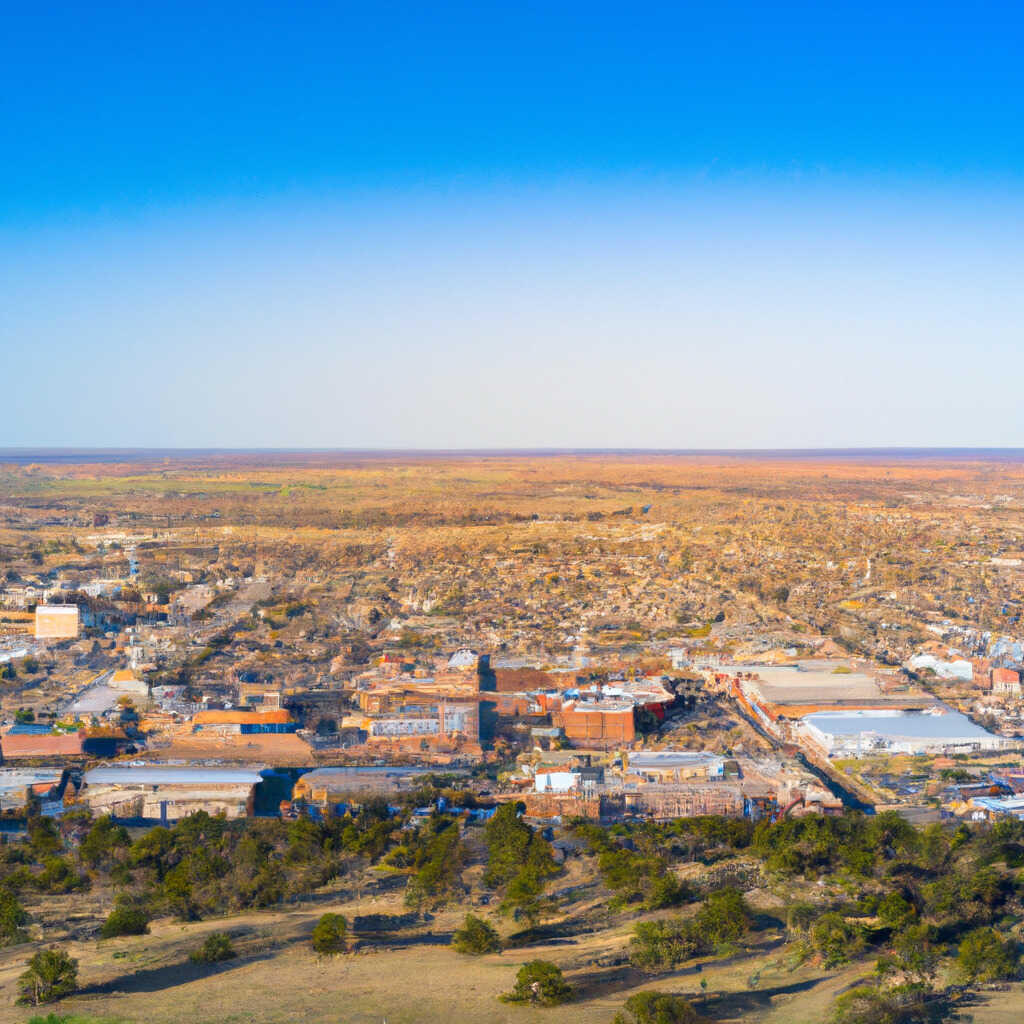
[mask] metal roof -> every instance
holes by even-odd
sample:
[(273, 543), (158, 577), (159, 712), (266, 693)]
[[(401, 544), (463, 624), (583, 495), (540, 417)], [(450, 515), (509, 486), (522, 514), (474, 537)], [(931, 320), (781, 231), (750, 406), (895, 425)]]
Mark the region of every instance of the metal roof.
[(680, 751), (667, 750), (663, 751), (645, 751), (629, 753), (628, 758), (630, 767), (668, 768), (690, 766), (697, 764), (712, 764), (725, 760), (722, 756), (708, 752), (696, 751)]
[(45, 783), (55, 784), (60, 782), (63, 775), (64, 768), (53, 768), (27, 769), (0, 769), (0, 792), (23, 789), (29, 786)]
[(255, 784), (262, 781), (262, 774), (252, 770), (225, 768), (193, 768), (150, 766), (114, 766), (93, 769), (85, 773), (84, 780), (86, 785), (193, 785), (216, 784)]

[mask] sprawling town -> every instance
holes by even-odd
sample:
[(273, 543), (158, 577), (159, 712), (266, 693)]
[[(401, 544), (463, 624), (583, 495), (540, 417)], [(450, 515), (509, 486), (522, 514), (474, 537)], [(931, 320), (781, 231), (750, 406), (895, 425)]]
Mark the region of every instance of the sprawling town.
[[(436, 919), (456, 911), (495, 944), (562, 948), (575, 927), (599, 946), (563, 971), (597, 970), (583, 1019), (596, 1019), (652, 965), (669, 974), (700, 953), (646, 949), (667, 908), (721, 892), (724, 871), (749, 923), (774, 918), (706, 950), (705, 980), (746, 951), (761, 972), (852, 981), (864, 958), (832, 951), (829, 943), (891, 956), (890, 892), (923, 929), (926, 896), (890, 873), (852, 905), (845, 870), (808, 862), (782, 872), (813, 887), (805, 924), (786, 919), (799, 888), (771, 887), (772, 843), (786, 838), (805, 860), (810, 835), (848, 841), (852, 822), (946, 845), (1024, 838), (1024, 518), (1024, 464), (962, 457), (517, 456), (134, 456), (114, 461), (13, 459), (0, 468), (0, 802), (8, 892), (20, 940), (88, 942), (93, 935), (147, 934), (163, 919), (197, 922), (325, 892), (360, 905), (347, 915), (349, 945), (395, 950), (436, 941)], [(200, 869), (180, 853), (162, 862), (154, 845), (202, 822), (221, 829), (316, 829), (318, 847), (341, 841), (342, 860), (262, 896), (199, 899)], [(713, 1020), (745, 1014), (726, 966), (700, 1012)], [(492, 834), (501, 827), (525, 864), (543, 843), (530, 878), (496, 864)], [(764, 1020), (790, 1020), (792, 994), (781, 983), (755, 1007)], [(938, 923), (913, 941), (954, 956), (956, 935)], [(297, 855), (266, 837), (261, 858), (288, 867)], [(121, 931), (108, 922), (129, 909), (146, 927)], [(1003, 859), (1008, 900), (1014, 900), (1016, 853)], [(116, 983), (94, 984), (116, 1012)], [(45, 846), (38, 868), (15, 850)], [(407, 908), (380, 926), (380, 903)], [(195, 876), (166, 891), (182, 864)]]

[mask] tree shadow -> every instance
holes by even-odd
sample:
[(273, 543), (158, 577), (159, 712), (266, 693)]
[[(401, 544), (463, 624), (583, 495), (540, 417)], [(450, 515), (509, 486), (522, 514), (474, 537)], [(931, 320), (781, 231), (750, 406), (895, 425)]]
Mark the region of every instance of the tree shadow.
[(579, 936), (591, 934), (596, 930), (590, 921), (580, 917), (574, 917), (555, 923), (540, 925), (511, 934), (506, 941), (507, 948), (519, 948), (536, 945), (566, 945), (575, 944)]
[(243, 956), (216, 964), (196, 964), (189, 960), (141, 970), (118, 976), (108, 981), (79, 988), (75, 994), (79, 996), (146, 993), (159, 991), (231, 971), (240, 967), (272, 958), (276, 950), (268, 950), (258, 954)]
[(659, 974), (651, 974), (627, 964), (618, 964), (594, 969), (573, 976), (573, 983), (583, 998), (594, 998), (613, 995), (623, 990), (649, 984), (656, 987), (677, 979), (701, 974), (705, 968), (713, 969), (731, 965), (747, 960), (756, 960), (783, 943), (783, 939), (778, 938), (754, 946), (740, 953), (714, 960), (680, 966), (674, 970)]
[(779, 996), (793, 995), (811, 990), (826, 979), (826, 975), (792, 983), (734, 992), (709, 993), (699, 1001), (698, 1009), (714, 1018), (730, 1018), (770, 1008), (774, 999)]
[(374, 932), (358, 937), (354, 949), (363, 950), (375, 949), (386, 950), (407, 948), (415, 946), (447, 946), (451, 944), (453, 932), (429, 932), (410, 935), (391, 934), (380, 932)]

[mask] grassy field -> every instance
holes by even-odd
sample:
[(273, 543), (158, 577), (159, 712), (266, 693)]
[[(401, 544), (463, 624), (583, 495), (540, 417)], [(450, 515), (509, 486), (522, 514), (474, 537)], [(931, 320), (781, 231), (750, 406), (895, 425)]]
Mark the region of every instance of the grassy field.
[[(359, 940), (356, 951), (330, 959), (317, 959), (308, 938), (320, 913), (338, 909), (352, 919), (358, 914), (397, 914), (403, 910), (399, 893), (354, 901), (322, 900), (293, 909), (269, 911), (189, 924), (156, 921), (149, 936), (69, 943), (69, 950), (80, 961), (80, 993), (53, 1009), (62, 1014), (142, 1024), (289, 1024), (298, 1020), (312, 1024), (416, 1024), (435, 1021), (496, 1024), (541, 1020), (556, 1024), (609, 1024), (631, 992), (652, 988), (687, 995), (713, 1020), (784, 1024), (819, 1024), (827, 1020), (834, 997), (868, 972), (864, 964), (825, 974), (813, 964), (789, 969), (776, 932), (760, 934), (756, 947), (723, 961), (689, 965), (673, 974), (650, 980), (626, 965), (606, 965), (628, 942), (628, 922), (568, 940), (475, 958), (458, 955), (446, 945), (462, 911), (440, 914), (425, 927)], [(543, 1010), (504, 1004), (496, 997), (511, 988), (519, 964), (536, 957), (558, 962), (580, 995), (574, 1004)], [(0, 959), (0, 1024), (26, 1021), (34, 1011), (13, 1005), (17, 978), (35, 945), (5, 951)], [(1018, 985), (989, 995), (972, 1010), (976, 1024), (1007, 1024), (1021, 1019), (1024, 991)], [(240, 956), (219, 966), (190, 964), (188, 955), (212, 931), (230, 932)]]

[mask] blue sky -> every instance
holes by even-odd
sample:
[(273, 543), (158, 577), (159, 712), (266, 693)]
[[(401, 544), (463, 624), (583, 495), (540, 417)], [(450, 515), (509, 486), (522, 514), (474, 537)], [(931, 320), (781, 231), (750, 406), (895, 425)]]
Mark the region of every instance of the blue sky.
[(1024, 366), (1024, 131), (1024, 15), (1018, 3), (860, 4), (326, 4), (26, 5), (6, 12), (0, 51), (0, 342), (8, 387), (3, 445), (771, 447), (1024, 444), (1024, 408), (1016, 397)]

